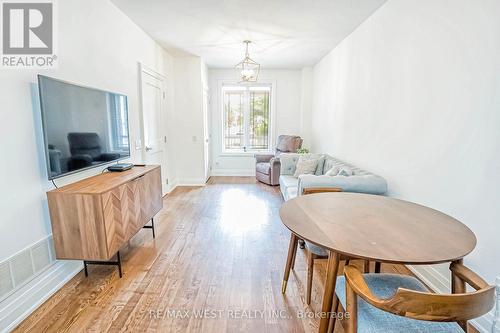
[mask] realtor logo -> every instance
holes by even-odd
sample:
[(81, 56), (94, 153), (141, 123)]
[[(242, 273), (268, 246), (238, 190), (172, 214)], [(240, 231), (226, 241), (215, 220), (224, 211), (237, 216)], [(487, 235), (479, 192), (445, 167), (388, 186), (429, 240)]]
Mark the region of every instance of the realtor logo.
[(21, 67), (54, 68), (54, 62), (57, 58), (54, 54), (54, 13), (53, 2), (27, 2), (4, 1), (2, 4), (2, 48), (3, 52), (2, 63), (2, 67)]

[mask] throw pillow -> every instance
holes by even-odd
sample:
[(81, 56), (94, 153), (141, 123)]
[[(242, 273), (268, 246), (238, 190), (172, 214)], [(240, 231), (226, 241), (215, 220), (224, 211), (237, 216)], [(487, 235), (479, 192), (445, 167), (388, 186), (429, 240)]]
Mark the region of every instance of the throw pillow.
[(341, 167), (337, 175), (340, 176), (351, 176), (353, 175), (353, 171), (350, 168), (346, 167)]
[(294, 175), (294, 177), (299, 177), (300, 175), (307, 174), (314, 174), (316, 170), (319, 160), (319, 159), (304, 158), (301, 156), (298, 161)]
[(340, 167), (336, 166), (334, 166), (328, 170), (325, 174), (325, 175), (330, 176), (337, 176), (340, 170)]

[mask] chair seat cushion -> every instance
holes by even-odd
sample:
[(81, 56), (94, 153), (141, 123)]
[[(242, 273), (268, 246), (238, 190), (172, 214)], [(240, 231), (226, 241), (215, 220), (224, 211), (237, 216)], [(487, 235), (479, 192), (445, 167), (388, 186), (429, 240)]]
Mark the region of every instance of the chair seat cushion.
[[(438, 322), (422, 321), (395, 315), (376, 308), (358, 297), (358, 333), (425, 333), (429, 332), (436, 333), (464, 333), (458, 324), (451, 322), (442, 323)], [(394, 295), (399, 287), (419, 291), (428, 292), (428, 289), (420, 281), (415, 278), (410, 276), (391, 274), (364, 274), (364, 278), (373, 294), (380, 298), (389, 298)], [(346, 308), (346, 279), (342, 276), (337, 278), (336, 292), (344, 309)]]
[(328, 254), (327, 250), (322, 247), (319, 246), (314, 244), (307, 241), (305, 243), (308, 250), (314, 254), (320, 256), (328, 256)]
[(262, 173), (268, 175), (270, 174), (270, 163), (268, 162), (260, 162), (256, 164), (256, 171), (260, 173)]

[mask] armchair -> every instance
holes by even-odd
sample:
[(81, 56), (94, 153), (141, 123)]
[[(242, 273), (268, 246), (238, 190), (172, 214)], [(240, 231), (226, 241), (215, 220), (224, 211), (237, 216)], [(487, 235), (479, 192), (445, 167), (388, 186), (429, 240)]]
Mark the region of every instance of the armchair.
[(275, 154), (255, 154), (256, 164), (256, 177), (259, 181), (269, 185), (279, 185), (280, 167), (279, 155), (282, 153), (294, 153), (301, 147), (303, 139), (299, 136), (280, 135), (277, 141)]
[(67, 137), (68, 139), (71, 156), (68, 162), (68, 170), (74, 170), (93, 165), (95, 163), (100, 163), (115, 160), (121, 157), (119, 153), (102, 153), (102, 144), (98, 134), (96, 133), (89, 133), (77, 132), (75, 133), (69, 133)]

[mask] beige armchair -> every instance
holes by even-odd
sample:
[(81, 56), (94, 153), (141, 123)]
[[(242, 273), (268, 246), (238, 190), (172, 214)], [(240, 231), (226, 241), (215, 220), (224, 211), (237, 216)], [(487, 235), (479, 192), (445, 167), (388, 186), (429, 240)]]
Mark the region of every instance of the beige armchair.
[(279, 185), (280, 167), (279, 155), (282, 153), (294, 153), (301, 148), (303, 139), (299, 136), (280, 135), (277, 141), (275, 154), (259, 154), (255, 155), (256, 163), (256, 177), (259, 181), (269, 185)]

